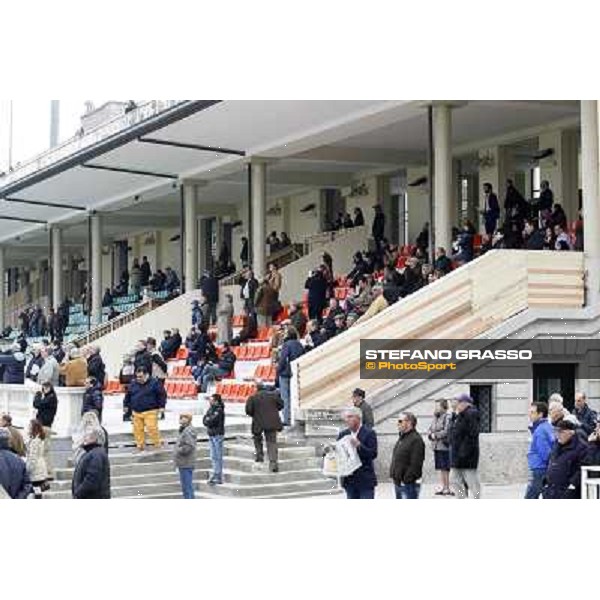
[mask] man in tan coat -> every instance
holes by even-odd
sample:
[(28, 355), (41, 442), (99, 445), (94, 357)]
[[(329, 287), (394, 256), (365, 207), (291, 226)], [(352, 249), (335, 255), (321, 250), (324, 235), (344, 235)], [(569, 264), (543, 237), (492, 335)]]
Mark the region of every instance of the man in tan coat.
[(69, 354), (69, 360), (61, 365), (59, 373), (65, 377), (65, 387), (82, 387), (85, 385), (85, 381), (88, 375), (87, 360), (83, 357), (79, 348), (72, 348)]

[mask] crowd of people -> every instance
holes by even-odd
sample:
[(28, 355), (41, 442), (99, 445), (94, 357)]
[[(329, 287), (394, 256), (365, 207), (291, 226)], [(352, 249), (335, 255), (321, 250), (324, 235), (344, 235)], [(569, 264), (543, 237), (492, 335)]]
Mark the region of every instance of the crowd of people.
[[(479, 443), (480, 427), (478, 410), (469, 394), (463, 393), (450, 400), (436, 401), (433, 417), (427, 431), (422, 436), (417, 430), (418, 419), (412, 412), (404, 412), (398, 416), (398, 439), (394, 447), (389, 467), (389, 477), (393, 483), (397, 499), (419, 499), (426, 453), (425, 436), (430, 443), (435, 471), (439, 473), (441, 484), (434, 495), (481, 499), (481, 486), (479, 472), (480, 448)], [(585, 393), (577, 391), (573, 414), (567, 410), (559, 393), (552, 394), (547, 402), (532, 402), (529, 412), (531, 438), (527, 455), (530, 477), (524, 493), (524, 499), (581, 499), (581, 470), (583, 466), (600, 466), (600, 424), (597, 413), (589, 407)], [(378, 455), (377, 435), (374, 428), (372, 409), (366, 401), (364, 390), (356, 389), (352, 396), (353, 407), (344, 412), (345, 428), (339, 432), (338, 441), (348, 436), (360, 459), (354, 471), (340, 480), (348, 499), (373, 499), (377, 483), (374, 463)]]

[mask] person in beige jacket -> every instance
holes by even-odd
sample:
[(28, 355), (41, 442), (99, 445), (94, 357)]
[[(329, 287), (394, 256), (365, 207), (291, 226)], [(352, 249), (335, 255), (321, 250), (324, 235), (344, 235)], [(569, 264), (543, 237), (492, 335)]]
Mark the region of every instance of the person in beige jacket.
[(35, 419), (30, 422), (29, 438), (27, 445), (26, 467), (34, 490), (35, 498), (41, 498), (43, 490), (47, 489), (48, 471), (45, 455), (46, 434), (41, 423)]
[(72, 348), (69, 354), (69, 360), (61, 365), (60, 366), (60, 374), (65, 377), (65, 387), (82, 387), (85, 385), (85, 381), (88, 375), (87, 360), (83, 357), (79, 348)]

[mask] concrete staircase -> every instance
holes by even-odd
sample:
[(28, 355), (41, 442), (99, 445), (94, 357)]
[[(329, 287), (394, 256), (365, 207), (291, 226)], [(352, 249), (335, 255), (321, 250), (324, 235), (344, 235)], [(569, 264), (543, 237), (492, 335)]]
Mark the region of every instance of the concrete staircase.
[[(321, 472), (321, 461), (314, 446), (306, 445), (285, 434), (279, 435), (279, 473), (268, 472), (268, 462), (258, 464), (254, 460), (254, 450), (247, 425), (234, 425), (228, 428), (228, 437), (225, 441), (223, 484), (210, 487), (207, 482), (211, 467), (207, 438), (203, 429), (199, 430), (198, 451), (194, 482), (198, 498), (295, 498), (340, 493), (336, 481), (324, 477)], [(177, 431), (163, 431), (163, 438), (166, 444), (165, 449), (141, 454), (134, 453), (133, 437), (129, 434), (111, 435), (109, 453), (111, 464), (111, 477), (112, 497), (120, 499), (181, 499), (179, 478), (172, 461), (173, 445), (176, 439)], [(66, 499), (71, 497), (71, 483), (73, 468), (69, 467), (56, 470), (55, 480), (44, 497), (50, 499)]]

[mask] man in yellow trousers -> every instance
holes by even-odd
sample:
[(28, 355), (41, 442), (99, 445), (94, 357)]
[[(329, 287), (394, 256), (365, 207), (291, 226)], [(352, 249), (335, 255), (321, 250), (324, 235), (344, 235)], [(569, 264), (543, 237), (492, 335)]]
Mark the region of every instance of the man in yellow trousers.
[(141, 366), (136, 369), (135, 380), (129, 387), (124, 399), (124, 410), (131, 410), (133, 418), (133, 433), (137, 449), (140, 453), (145, 450), (145, 434), (147, 433), (151, 443), (155, 449), (161, 448), (163, 444), (158, 427), (158, 420), (159, 412), (165, 408), (166, 402), (166, 393), (163, 385), (156, 379), (151, 377), (146, 366)]

